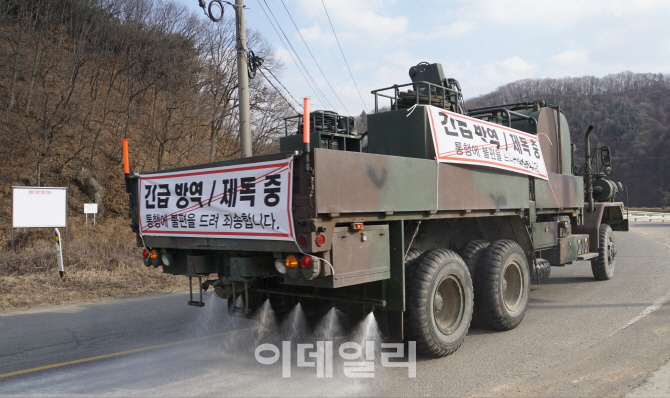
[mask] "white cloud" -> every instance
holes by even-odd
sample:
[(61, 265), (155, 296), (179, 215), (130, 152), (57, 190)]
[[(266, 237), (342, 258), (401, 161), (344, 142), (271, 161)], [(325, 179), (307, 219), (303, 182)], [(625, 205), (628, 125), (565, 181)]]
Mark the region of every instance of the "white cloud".
[(518, 56), (512, 56), (514, 57), (507, 58), (484, 67), (486, 69), (500, 75), (507, 76), (524, 76), (533, 75), (539, 66), (534, 63), (529, 63)]
[(538, 64), (528, 62), (518, 56), (514, 56), (482, 65), (468, 72), (461, 81), (463, 82), (464, 96), (471, 97), (485, 93), (509, 82), (526, 78), (535, 77), (539, 69)]
[(275, 57), (280, 60), (283, 64), (290, 67), (290, 66), (294, 64), (293, 57), (292, 59), (291, 55), (288, 50), (283, 47), (275, 47)]
[[(365, 40), (368, 45), (374, 45), (373, 40), (378, 40), (383, 38), (405, 33), (409, 22), (405, 16), (387, 16), (388, 10), (384, 1), (333, 0), (325, 2), (330, 18), (336, 27), (336, 32), (340, 41)], [(310, 0), (299, 0), (300, 5), (305, 15), (310, 15), (313, 19), (314, 15), (309, 3)], [(318, 7), (312, 7), (325, 24), (327, 20), (322, 5)], [(327, 28), (322, 25), (323, 29)]]
[[(304, 39), (308, 42), (323, 42), (323, 40), (329, 40), (327, 33), (323, 32), (322, 28), (319, 24), (314, 24), (308, 28), (299, 29), (300, 33)], [(300, 40), (297, 32), (294, 36), (299, 40)]]
[(569, 49), (549, 58), (547, 67), (548, 75), (552, 75), (557, 77), (568, 76), (576, 76), (589, 74), (589, 71), (592, 67), (588, 51), (584, 49)]
[(447, 38), (454, 38), (461, 37), (471, 32), (477, 28), (477, 24), (471, 21), (465, 20), (459, 20), (451, 24), (437, 26), (426, 32), (414, 32), (409, 35), (412, 39), (423, 40), (431, 40)]

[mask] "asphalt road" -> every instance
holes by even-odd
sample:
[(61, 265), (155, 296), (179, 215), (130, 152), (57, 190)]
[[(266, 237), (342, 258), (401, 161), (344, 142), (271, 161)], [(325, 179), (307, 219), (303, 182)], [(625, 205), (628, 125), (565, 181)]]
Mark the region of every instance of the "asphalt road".
[[(187, 307), (185, 294), (160, 295), (103, 303), (0, 314), (0, 394), (139, 396), (169, 395), (184, 396), (472, 396), (587, 396), (591, 395), (636, 396), (670, 394), (662, 389), (670, 374), (665, 365), (670, 357), (670, 224), (638, 223), (627, 233), (614, 233), (618, 249), (615, 277), (611, 281), (600, 282), (593, 280), (589, 262), (580, 262), (561, 268), (552, 268), (551, 279), (531, 287), (530, 307), (522, 324), (512, 331), (498, 333), (472, 327), (460, 350), (441, 360), (417, 358), (415, 378), (408, 377), (408, 368), (382, 366), (378, 351), (372, 378), (352, 378), (346, 376), (336, 347), (345, 340), (336, 340), (332, 378), (317, 378), (317, 367), (296, 366), (294, 354), (290, 377), (282, 377), (282, 359), (272, 365), (259, 364), (253, 352), (259, 344), (268, 341), (268, 332), (262, 336), (255, 322), (228, 317), (222, 301), (208, 295), (205, 308)], [(649, 383), (659, 378), (661, 390), (649, 389)], [(314, 341), (315, 337), (303, 336), (293, 343)], [(292, 331), (290, 325), (283, 325), (284, 333)]]

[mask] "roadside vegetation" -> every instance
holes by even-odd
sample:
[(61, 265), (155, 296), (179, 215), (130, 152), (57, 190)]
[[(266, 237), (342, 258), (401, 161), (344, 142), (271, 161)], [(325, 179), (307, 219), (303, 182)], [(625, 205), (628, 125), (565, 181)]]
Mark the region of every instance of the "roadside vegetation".
[[(180, 291), (188, 289), (188, 278), (163, 274), (160, 268), (144, 267), (141, 255), (142, 249), (135, 246), (135, 236), (128, 227), (128, 221), (120, 218), (105, 219), (94, 226), (91, 218), (85, 226), (83, 219), (71, 217), (67, 233), (68, 239), (64, 239), (63, 258), (66, 276), (61, 280), (58, 273), (55, 237), (52, 229), (17, 230), (16, 250), (6, 249), (0, 251), (0, 310), (4, 310), (75, 302), (104, 300), (116, 297), (141, 293)], [(60, 230), (64, 238), (64, 230)]]
[[(121, 142), (128, 138), (133, 174), (239, 157), (237, 73), (234, 13), (228, 12), (221, 23), (213, 23), (189, 12), (182, 3), (166, 0), (12, 0), (0, 2), (0, 159), (0, 279), (0, 310), (85, 300), (95, 300), (130, 294), (187, 289), (185, 278), (163, 275), (160, 269), (144, 267), (127, 217), (128, 209), (123, 176)], [(283, 118), (295, 113), (264, 76), (281, 76), (282, 66), (274, 57), (274, 51), (258, 32), (247, 30), (248, 48), (264, 60), (263, 69), (250, 83), (252, 146), (255, 155), (274, 151), (284, 127)], [(12, 186), (68, 187), (68, 238), (64, 240), (65, 279), (58, 277), (53, 229), (28, 229), (15, 231), (14, 252), (11, 248), (11, 190)], [(97, 227), (83, 225), (83, 203), (98, 203)]]

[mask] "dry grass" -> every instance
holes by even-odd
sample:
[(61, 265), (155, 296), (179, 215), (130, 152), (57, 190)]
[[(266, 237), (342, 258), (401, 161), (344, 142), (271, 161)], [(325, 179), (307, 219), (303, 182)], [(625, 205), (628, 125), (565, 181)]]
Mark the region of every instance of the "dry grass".
[(60, 280), (57, 269), (55, 239), (52, 229), (19, 231), (16, 251), (6, 248), (0, 251), (0, 310), (31, 307), (49, 304), (56, 305), (68, 302), (94, 301), (139, 293), (180, 291), (188, 288), (187, 278), (163, 274), (160, 269), (148, 268), (143, 265), (140, 248), (134, 247), (135, 235), (131, 232), (126, 217), (106, 220), (93, 227), (91, 221), (87, 228), (81, 220), (69, 218), (68, 241), (64, 241), (63, 254), (65, 269), (65, 278)]

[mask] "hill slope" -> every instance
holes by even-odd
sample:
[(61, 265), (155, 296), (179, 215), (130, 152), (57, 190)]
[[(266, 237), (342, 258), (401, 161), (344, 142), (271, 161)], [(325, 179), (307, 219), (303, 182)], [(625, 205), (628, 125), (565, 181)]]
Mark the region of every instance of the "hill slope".
[[(572, 142), (577, 144), (576, 163), (583, 164), (583, 134), (589, 124), (596, 127), (591, 135), (591, 148), (607, 145), (613, 150), (613, 172), (611, 178), (615, 181), (620, 181), (629, 188), (628, 197), (632, 207), (657, 207), (670, 205), (670, 113), (670, 75), (656, 74), (636, 74), (629, 71), (600, 78), (589, 76), (574, 78), (550, 79), (528, 79), (509, 83), (488, 94), (467, 100), (466, 106), (470, 109), (494, 105), (542, 100), (550, 104), (560, 105), (569, 123)], [(617, 200), (626, 200), (626, 193), (618, 195)]]

